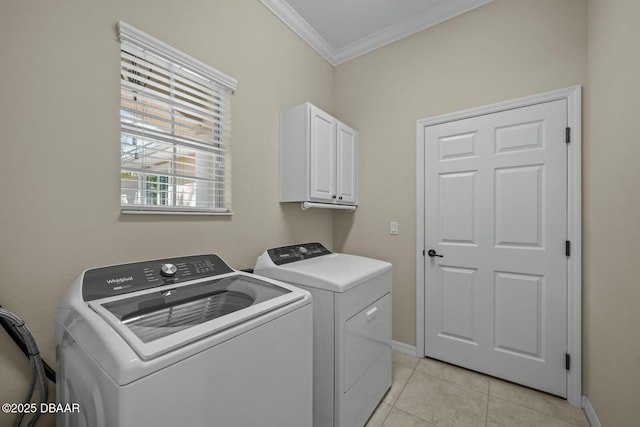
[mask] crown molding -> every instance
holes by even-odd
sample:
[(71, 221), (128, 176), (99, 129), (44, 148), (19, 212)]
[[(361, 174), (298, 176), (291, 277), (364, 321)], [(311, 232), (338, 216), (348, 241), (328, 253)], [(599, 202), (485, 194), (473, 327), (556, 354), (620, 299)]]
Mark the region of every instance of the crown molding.
[(409, 20), (397, 23), (349, 45), (333, 52), (334, 65), (338, 65), (421, 31), (441, 23), (447, 20), (489, 3), (494, 0), (466, 0), (453, 5), (451, 1), (439, 8), (427, 14), (421, 15)]
[(323, 57), (328, 62), (332, 65), (337, 65), (334, 61), (334, 50), (289, 4), (283, 0), (260, 0), (273, 14), (286, 24), (300, 37)]
[(334, 66), (341, 64), (362, 55), (452, 18), (489, 3), (494, 0), (460, 0), (456, 2), (446, 2), (427, 14), (417, 16), (413, 19), (395, 24), (340, 49), (335, 49), (329, 44), (284, 0), (259, 0), (323, 57), (329, 63)]

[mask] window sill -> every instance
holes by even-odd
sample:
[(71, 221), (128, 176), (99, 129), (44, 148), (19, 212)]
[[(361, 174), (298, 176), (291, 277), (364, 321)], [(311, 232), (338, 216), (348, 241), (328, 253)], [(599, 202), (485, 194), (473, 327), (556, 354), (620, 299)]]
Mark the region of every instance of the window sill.
[(151, 210), (143, 210), (121, 209), (121, 214), (125, 214), (146, 215), (168, 215), (207, 216), (232, 216), (232, 212), (226, 210), (222, 210), (218, 212), (210, 211), (173, 211)]

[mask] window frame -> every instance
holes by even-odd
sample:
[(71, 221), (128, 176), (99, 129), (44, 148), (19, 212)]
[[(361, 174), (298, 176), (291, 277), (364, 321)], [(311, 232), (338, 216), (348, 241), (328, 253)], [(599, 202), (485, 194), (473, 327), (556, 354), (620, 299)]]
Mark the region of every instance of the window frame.
[[(165, 214), (231, 215), (231, 97), (237, 87), (237, 80), (141, 31), (120, 20), (117, 26), (121, 45), (121, 74), (126, 52), (130, 56), (142, 52), (160, 70), (171, 76), (193, 77), (211, 87), (213, 103), (205, 114), (210, 114), (210, 136), (204, 138), (205, 142), (195, 141), (196, 151), (204, 155), (205, 166), (201, 166), (197, 155), (192, 153), (190, 159), (182, 162), (193, 169), (192, 176), (182, 176), (177, 172), (180, 149), (185, 149), (184, 138), (173, 131), (173, 106), (170, 113), (172, 126), (171, 131), (148, 132), (161, 134), (158, 144), (165, 144), (162, 153), (171, 155), (165, 162), (170, 173), (166, 175), (159, 171), (164, 166), (157, 160), (147, 172), (144, 163), (137, 169), (126, 165), (125, 146), (129, 142), (135, 146), (137, 137), (130, 132), (131, 127), (151, 128), (153, 124), (144, 120), (148, 113), (141, 113), (142, 119), (135, 116), (135, 123), (126, 120), (129, 116), (123, 106), (126, 102), (137, 103), (137, 97), (127, 97), (123, 94), (131, 90), (131, 79), (127, 88), (126, 79), (121, 78), (121, 106), (120, 110), (121, 134), (121, 159), (120, 163), (121, 179), (121, 213)], [(167, 91), (168, 105), (178, 102), (190, 102), (179, 95)], [(209, 206), (186, 206), (185, 202), (196, 204), (203, 199)], [(148, 199), (155, 191), (157, 199), (157, 204), (148, 203)], [(131, 201), (127, 195), (132, 191), (136, 194)], [(189, 186), (190, 195), (182, 192)], [(144, 148), (151, 144), (146, 139)], [(140, 88), (141, 99), (145, 90)], [(216, 109), (216, 105), (226, 107)], [(198, 186), (199, 181), (203, 183), (202, 187)], [(179, 182), (191, 182), (184, 185)], [(184, 201), (190, 197), (193, 201)], [(216, 104), (216, 98), (221, 104)]]

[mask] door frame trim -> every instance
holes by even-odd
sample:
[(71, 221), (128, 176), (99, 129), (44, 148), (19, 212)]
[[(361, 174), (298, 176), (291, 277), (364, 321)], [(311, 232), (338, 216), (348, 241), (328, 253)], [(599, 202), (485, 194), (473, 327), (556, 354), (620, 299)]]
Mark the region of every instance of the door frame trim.
[(581, 218), (582, 214), (581, 203), (581, 151), (582, 146), (581, 117), (581, 85), (566, 88), (433, 117), (418, 120), (416, 125), (417, 147), (417, 174), (416, 275), (416, 356), (425, 358), (425, 269), (426, 257), (422, 254), (425, 249), (424, 205), (425, 153), (424, 128), (440, 124), (558, 100), (566, 100), (568, 125), (571, 129), (571, 141), (568, 145), (567, 214), (567, 239), (571, 241), (571, 255), (568, 259), (567, 308), (567, 350), (571, 357), (571, 367), (567, 376), (567, 400), (572, 406), (581, 407), (581, 378), (582, 368), (581, 345), (581, 281), (582, 251)]

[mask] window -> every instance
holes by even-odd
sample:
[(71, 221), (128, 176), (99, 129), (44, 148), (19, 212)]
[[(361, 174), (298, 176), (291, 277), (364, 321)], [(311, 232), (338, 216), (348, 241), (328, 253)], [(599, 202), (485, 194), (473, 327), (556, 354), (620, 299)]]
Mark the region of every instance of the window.
[(120, 21), (118, 25), (121, 43), (121, 99), (120, 116), (121, 134), (120, 138), (121, 160), (121, 208), (123, 212), (212, 213), (231, 213), (230, 97), (236, 86), (235, 80)]

